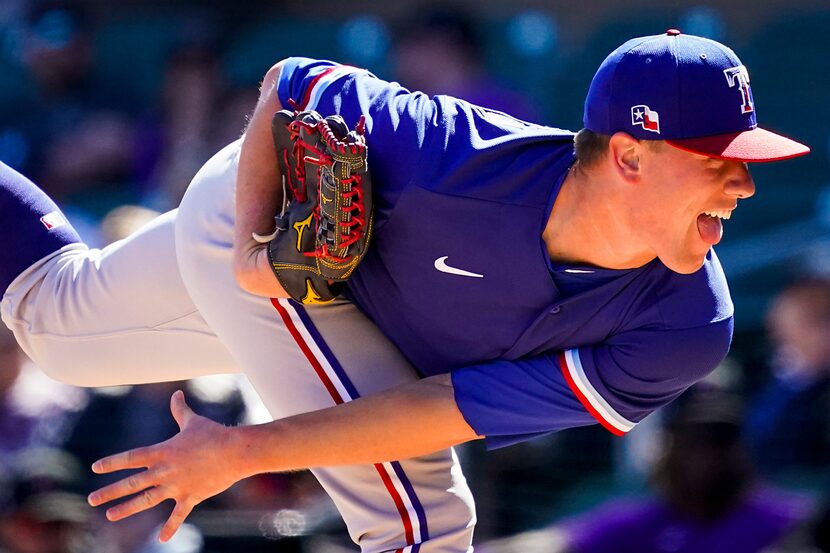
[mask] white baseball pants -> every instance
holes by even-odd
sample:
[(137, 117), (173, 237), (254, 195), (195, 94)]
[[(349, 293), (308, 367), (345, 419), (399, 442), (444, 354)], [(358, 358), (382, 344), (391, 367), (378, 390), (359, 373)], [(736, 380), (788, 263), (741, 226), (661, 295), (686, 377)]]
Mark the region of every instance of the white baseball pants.
[[(134, 235), (98, 251), (81, 244), (69, 245), (34, 264), (13, 282), (1, 300), (2, 320), (12, 329), (25, 352), (52, 378), (80, 386), (104, 386), (181, 380), (209, 374), (241, 372), (248, 377), (275, 419), (341, 403), (417, 379), (416, 373), (394, 347), (353, 305), (343, 300), (327, 306), (304, 307), (287, 300), (272, 300), (245, 293), (236, 283), (231, 269), (235, 179), (239, 148), (238, 141), (219, 152), (195, 176), (178, 210), (162, 215)], [(335, 502), (347, 525), (352, 538), (364, 552), (462, 553), (470, 551), (475, 518), (473, 500), (453, 450), (447, 450), (424, 457), (374, 465), (313, 469), (315, 475)]]

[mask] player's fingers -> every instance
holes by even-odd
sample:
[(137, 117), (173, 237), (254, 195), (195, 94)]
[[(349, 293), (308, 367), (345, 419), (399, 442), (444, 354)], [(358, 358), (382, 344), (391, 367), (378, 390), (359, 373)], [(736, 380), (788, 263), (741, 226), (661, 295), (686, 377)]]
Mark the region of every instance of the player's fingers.
[(122, 470), (148, 467), (154, 458), (154, 450), (153, 446), (132, 449), (131, 450), (103, 458), (95, 462), (92, 466), (93, 473), (101, 474)]
[(107, 519), (111, 521), (118, 521), (156, 506), (166, 499), (165, 495), (161, 487), (153, 487), (145, 490), (138, 495), (123, 503), (106, 510)]
[(89, 495), (88, 501), (92, 507), (96, 506), (130, 495), (134, 494), (158, 484), (152, 471), (145, 471), (130, 476), (93, 492)]
[(168, 519), (162, 528), (159, 535), (159, 540), (162, 542), (166, 542), (170, 540), (190, 513), (193, 507), (189, 504), (182, 501), (181, 502), (177, 501), (176, 506)]
[(184, 394), (181, 390), (177, 390), (172, 396), (170, 406), (172, 414), (180, 429), (183, 430), (187, 423), (194, 414), (187, 404), (185, 398)]

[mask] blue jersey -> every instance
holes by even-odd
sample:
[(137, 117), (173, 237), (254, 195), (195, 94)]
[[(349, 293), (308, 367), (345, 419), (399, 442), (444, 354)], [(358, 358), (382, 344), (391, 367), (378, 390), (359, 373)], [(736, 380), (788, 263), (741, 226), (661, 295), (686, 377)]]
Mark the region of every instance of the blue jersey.
[(637, 269), (621, 270), (553, 265), (541, 236), (561, 185), (574, 159), (572, 132), (532, 124), (449, 97), (414, 93), (357, 68), (293, 57), (285, 63), (277, 86), (281, 104), (341, 114), (351, 127), (364, 114), (377, 218), (372, 245), (348, 285), (347, 295), (372, 319), (423, 376), (451, 372), (456, 400), (466, 422), (494, 448), (564, 428), (599, 423), (619, 436), (713, 370), (726, 354), (732, 337), (733, 309), (723, 271), (711, 250), (702, 269), (691, 275), (674, 274), (657, 259)]

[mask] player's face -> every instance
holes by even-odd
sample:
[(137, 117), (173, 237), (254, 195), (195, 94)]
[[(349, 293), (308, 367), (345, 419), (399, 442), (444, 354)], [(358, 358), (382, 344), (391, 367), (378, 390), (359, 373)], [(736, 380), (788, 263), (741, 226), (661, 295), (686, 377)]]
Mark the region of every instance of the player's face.
[(702, 266), (709, 249), (720, 241), (723, 231), (722, 219), (729, 219), (740, 198), (748, 198), (754, 194), (755, 186), (745, 163), (717, 159), (683, 151), (666, 144), (659, 144), (644, 150), (641, 160), (643, 201), (636, 223), (642, 240), (665, 265), (676, 272), (686, 274), (694, 272)]

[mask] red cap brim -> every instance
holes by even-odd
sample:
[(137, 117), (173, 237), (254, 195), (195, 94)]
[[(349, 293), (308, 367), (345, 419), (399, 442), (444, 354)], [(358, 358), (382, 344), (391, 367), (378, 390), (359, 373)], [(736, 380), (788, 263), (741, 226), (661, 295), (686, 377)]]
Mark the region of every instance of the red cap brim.
[(682, 150), (707, 156), (721, 159), (751, 162), (765, 162), (783, 160), (805, 155), (810, 152), (810, 147), (780, 135), (761, 128), (746, 131), (691, 139), (675, 140), (666, 140), (669, 144)]

